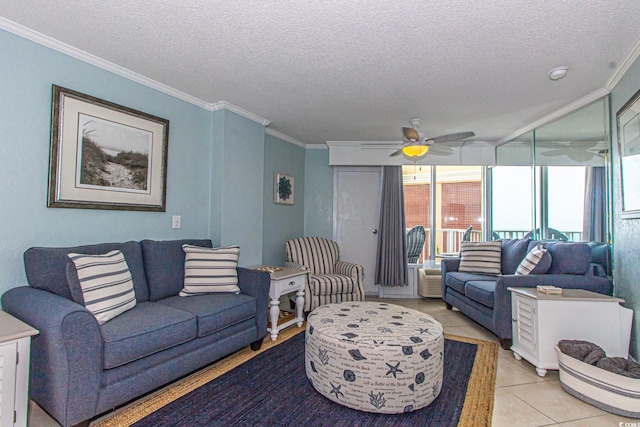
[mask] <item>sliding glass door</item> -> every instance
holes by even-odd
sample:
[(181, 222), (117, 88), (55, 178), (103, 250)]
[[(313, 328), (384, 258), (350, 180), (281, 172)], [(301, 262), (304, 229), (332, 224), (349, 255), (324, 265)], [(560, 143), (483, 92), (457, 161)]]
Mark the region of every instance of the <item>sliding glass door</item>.
[(426, 260), (436, 260), (442, 256), (458, 254), (462, 240), (480, 241), (484, 230), (483, 201), (483, 184), (482, 175), (483, 167), (479, 166), (403, 166), (403, 174), (405, 197), (405, 213), (407, 232), (418, 225), (425, 228), (425, 240), (423, 249), (417, 262), (421, 263)]

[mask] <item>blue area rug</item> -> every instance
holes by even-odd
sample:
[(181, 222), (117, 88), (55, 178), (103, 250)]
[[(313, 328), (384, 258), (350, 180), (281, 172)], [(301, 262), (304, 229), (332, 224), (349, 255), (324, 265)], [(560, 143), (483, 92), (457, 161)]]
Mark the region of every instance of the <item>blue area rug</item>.
[(477, 426), (490, 425), (495, 381), (495, 368), (497, 364), (497, 343), (446, 336), (443, 387), (439, 396), (430, 406), (410, 413), (390, 415), (362, 412), (341, 406), (320, 395), (311, 385), (306, 377), (304, 363), (304, 333), (299, 333), (286, 341), (259, 354), (231, 370), (161, 407), (145, 417), (132, 423), (111, 423), (107, 420), (99, 425), (131, 425), (139, 427), (177, 426), (182, 427), (209, 426), (332, 426), (364, 427), (379, 426), (455, 426), (470, 425)]

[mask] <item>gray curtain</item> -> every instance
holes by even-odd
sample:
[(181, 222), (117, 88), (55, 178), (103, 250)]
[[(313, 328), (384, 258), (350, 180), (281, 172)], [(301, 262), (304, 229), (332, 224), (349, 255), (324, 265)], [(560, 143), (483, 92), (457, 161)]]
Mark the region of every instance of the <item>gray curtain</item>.
[(402, 170), (401, 166), (384, 166), (383, 175), (382, 191), (376, 265), (375, 283), (382, 286), (408, 286), (407, 254), (406, 249), (406, 235)]
[(588, 241), (607, 242), (606, 229), (606, 200), (605, 167), (587, 167), (585, 175), (585, 189), (583, 227), (583, 241), (588, 242)]

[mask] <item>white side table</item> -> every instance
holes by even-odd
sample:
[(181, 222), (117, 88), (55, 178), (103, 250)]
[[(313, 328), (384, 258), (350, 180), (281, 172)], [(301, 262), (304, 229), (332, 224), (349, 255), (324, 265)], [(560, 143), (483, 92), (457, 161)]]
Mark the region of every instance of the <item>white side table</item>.
[[(304, 320), (303, 316), (304, 296), (304, 290), (308, 272), (295, 269), (284, 268), (284, 269), (270, 273), (271, 278), (269, 294), (270, 298), (270, 312), (271, 328), (268, 329), (272, 340), (276, 340), (279, 331), (296, 323), (298, 327), (302, 327)], [(296, 291), (296, 317), (278, 326), (280, 297)]]
[(36, 335), (40, 332), (3, 311), (0, 311), (0, 426), (27, 426), (28, 391), (31, 336)]
[(633, 311), (620, 305), (624, 300), (580, 289), (563, 289), (563, 293), (557, 295), (540, 293), (534, 288), (508, 288), (512, 294), (512, 330), (513, 344), (511, 348), (516, 359), (525, 359), (534, 365), (539, 376), (545, 376), (548, 369), (559, 369), (558, 358), (555, 347), (559, 341), (564, 339), (589, 341), (602, 347), (609, 357), (628, 357)]

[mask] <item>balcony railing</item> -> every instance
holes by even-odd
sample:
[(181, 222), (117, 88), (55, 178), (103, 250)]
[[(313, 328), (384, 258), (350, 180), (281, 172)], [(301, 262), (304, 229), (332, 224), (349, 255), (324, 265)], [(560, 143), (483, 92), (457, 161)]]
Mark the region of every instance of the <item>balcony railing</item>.
[[(460, 251), (461, 242), (467, 229), (436, 229), (436, 256), (433, 258), (439, 258), (445, 256), (456, 256)], [(492, 240), (503, 239), (521, 239), (531, 231), (529, 230), (494, 230)], [(432, 259), (429, 252), (430, 230), (426, 229), (425, 243), (423, 249), (417, 263)], [(568, 241), (582, 241), (582, 232), (572, 231), (563, 231), (562, 233), (567, 236)], [(478, 242), (482, 240), (482, 230), (472, 230), (470, 234), (470, 241)]]

